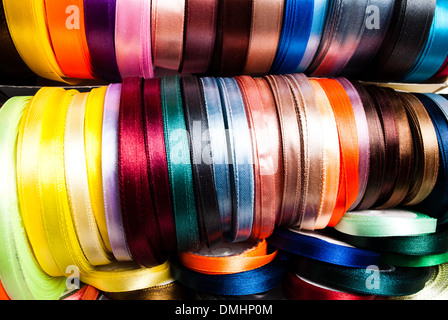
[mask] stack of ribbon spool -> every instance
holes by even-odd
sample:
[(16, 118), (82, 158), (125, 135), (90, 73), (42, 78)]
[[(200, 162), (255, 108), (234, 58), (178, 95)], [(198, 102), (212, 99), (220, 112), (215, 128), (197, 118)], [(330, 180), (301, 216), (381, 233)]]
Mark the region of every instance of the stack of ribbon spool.
[[(262, 294), (291, 299), (371, 299), (446, 298), (445, 265), (448, 261), (446, 224), (448, 204), (445, 197), (448, 169), (447, 161), (448, 101), (445, 96), (433, 94), (411, 94), (340, 78), (309, 78), (303, 74), (284, 75), (221, 77), (173, 76), (149, 79), (127, 78), (121, 83), (97, 87), (86, 92), (58, 87), (43, 87), (33, 96), (12, 97), (0, 109), (1, 202), (0, 207), (0, 278), (7, 298), (15, 299), (180, 299), (193, 292), (203, 299), (248, 298)], [(68, 282), (78, 277), (82, 285), (78, 291), (66, 293)]]
[(31, 71), (43, 78), (71, 83), (79, 79), (98, 79), (110, 82), (118, 82), (127, 77), (151, 78), (160, 71), (200, 75), (223, 76), (304, 73), (311, 76), (340, 76), (392, 81), (418, 82), (447, 75), (448, 34), (446, 30), (448, 25), (447, 15), (448, 5), (444, 0), (421, 1), (417, 0), (305, 0), (301, 1), (289, 0), (172, 0), (168, 1), (150, 0), (29, 0), (23, 1), (3, 0), (0, 13), (2, 42), (0, 74), (7, 79), (15, 75), (20, 77)]
[[(432, 93), (411, 93), (359, 81), (394, 81), (405, 82), (442, 81), (448, 74), (448, 0), (20, 0), (0, 0), (0, 83), (33, 83), (35, 76), (67, 86), (41, 86), (32, 94), (9, 97), (0, 106), (0, 300), (184, 300), (199, 299), (380, 300), (448, 299), (448, 109), (448, 96)], [(92, 80), (93, 87), (74, 87), (85, 80)]]

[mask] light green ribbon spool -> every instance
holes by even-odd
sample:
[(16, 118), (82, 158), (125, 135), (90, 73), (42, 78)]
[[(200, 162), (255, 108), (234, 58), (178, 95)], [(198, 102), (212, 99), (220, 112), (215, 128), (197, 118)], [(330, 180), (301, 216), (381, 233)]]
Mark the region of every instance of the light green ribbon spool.
[(2, 197), (0, 204), (0, 279), (9, 297), (13, 300), (58, 300), (65, 290), (67, 280), (63, 277), (55, 278), (48, 275), (41, 269), (34, 256), (32, 249), (29, 244), (25, 229), (22, 221), (17, 193), (16, 166), (16, 150), (19, 125), (24, 111), (32, 97), (16, 97), (7, 101), (0, 110), (0, 193)]

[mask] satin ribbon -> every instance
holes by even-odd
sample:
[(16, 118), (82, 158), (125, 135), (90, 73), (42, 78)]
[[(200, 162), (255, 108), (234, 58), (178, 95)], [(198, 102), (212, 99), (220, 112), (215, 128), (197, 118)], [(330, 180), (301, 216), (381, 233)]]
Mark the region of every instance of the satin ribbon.
[(282, 208), (284, 174), (283, 165), (283, 153), (280, 123), (277, 111), (274, 95), (268, 82), (264, 78), (260, 77), (261, 78), (253, 78), (257, 86), (263, 106), (264, 117), (266, 117), (266, 122), (268, 127), (272, 149), (271, 157), (272, 157), (274, 171), (271, 179), (273, 179), (271, 187), (271, 195), (268, 197), (272, 203), (273, 207), (274, 223), (276, 224)]
[(97, 289), (92, 286), (88, 285), (84, 285), (78, 290), (73, 291), (75, 292), (68, 292), (58, 300), (73, 301), (92, 301), (97, 300), (98, 296), (99, 297), (100, 293)]
[(443, 195), (446, 194), (448, 186), (447, 181), (448, 168), (447, 147), (446, 142), (448, 131), (448, 100), (441, 96), (436, 94), (414, 94), (424, 105), (433, 122), (438, 141), (440, 157), (438, 175), (437, 181), (432, 192), (428, 196), (422, 203), (418, 205), (417, 209), (422, 212), (427, 214), (437, 219), (439, 224), (446, 223), (448, 216), (447, 217), (448, 202)]
[[(397, 80), (401, 78), (410, 70), (417, 60), (422, 51), (429, 36), (435, 13), (436, 5), (437, 1), (433, 0), (423, 2), (416, 0), (401, 0), (395, 2), (394, 10), (389, 27), (388, 34), (371, 64), (370, 72), (367, 73), (370, 79), (374, 78), (378, 80), (386, 79), (390, 81)], [(408, 36), (413, 34), (417, 36)]]
[(314, 8), (310, 34), (306, 48), (300, 63), (298, 67), (294, 72), (301, 73), (305, 72), (312, 63), (315, 56), (319, 47), (324, 29), (326, 23), (328, 12), (328, 6), (329, 2), (325, 0), (314, 0)]
[(4, 299), (21, 300), (57, 300), (65, 290), (65, 279), (61, 277), (52, 277), (44, 272), (35, 257), (26, 232), (21, 215), (21, 210), (17, 193), (16, 162), (16, 148), (20, 123), (25, 110), (29, 105), (32, 97), (16, 97), (9, 100), (0, 110), (0, 142), (2, 169), (0, 173), (2, 184), (2, 200), (0, 204), (0, 236), (2, 243), (0, 250), (0, 277), (5, 291), (1, 290), (0, 296)]
[(214, 0), (210, 1), (206, 0), (199, 1), (195, 0), (187, 0), (185, 3), (185, 17), (184, 44), (182, 61), (179, 72), (186, 74), (204, 74), (209, 68), (211, 62), (215, 40), (217, 24), (218, 10), (218, 1)]
[(168, 254), (162, 244), (161, 232), (156, 217), (153, 198), (150, 192), (150, 186), (148, 170), (148, 163), (145, 139), (145, 129), (143, 115), (143, 80), (139, 78), (128, 78), (123, 81), (119, 117), (119, 159), (120, 195), (123, 221), (130, 250), (134, 261), (143, 266), (150, 267), (160, 264), (168, 258)]
[(48, 103), (56, 104), (60, 103), (64, 93), (64, 89), (59, 89), (41, 88), (31, 100), (30, 105), (26, 108), (21, 121), (19, 132), (17, 148), (17, 183), (18, 197), (20, 204), (21, 213), (25, 229), (37, 261), (44, 271), (51, 276), (63, 276), (50, 249), (42, 217), (42, 209), (41, 190), (38, 188), (39, 182), (38, 172), (36, 167), (39, 162), (39, 153), (40, 139), (42, 127), (41, 123), (45, 108)]
[(23, 60), (34, 73), (46, 79), (73, 84), (77, 81), (69, 80), (60, 67), (55, 57), (47, 27), (44, 0), (35, 1), (33, 0), (27, 0), (19, 3), (14, 0), (5, 0), (3, 3), (6, 19), (8, 24), (11, 37), (18, 52)]
[(426, 283), (424, 288), (420, 291), (414, 294), (406, 296), (398, 297), (390, 297), (389, 300), (417, 300), (421, 301), (426, 300), (448, 300), (448, 289), (446, 285), (448, 274), (448, 264), (445, 263), (430, 269), (430, 275)]
[(284, 77), (271, 75), (265, 77), (272, 91), (277, 110), (278, 115), (282, 148), (283, 178), (283, 183), (278, 191), (282, 196), (280, 211), (278, 212), (276, 226), (288, 226), (292, 224), (297, 214), (300, 198), (301, 186), (300, 182), (301, 176), (301, 150), (300, 146), (297, 142), (301, 140), (294, 98), (288, 83)]
[(437, 227), (437, 220), (421, 213), (401, 210), (390, 209), (388, 210), (377, 210), (349, 212), (344, 215), (338, 224), (334, 228), (339, 231), (347, 234), (368, 237), (381, 237), (418, 235), (435, 232)]
[(183, 266), (178, 261), (173, 261), (172, 268), (174, 277), (180, 282), (192, 289), (196, 291), (220, 295), (235, 296), (250, 295), (263, 293), (276, 287), (281, 283), (286, 271), (286, 267), (285, 263), (279, 255), (272, 262), (262, 267), (252, 270), (234, 274), (216, 275), (209, 275), (195, 272)]
[(246, 62), (248, 51), (251, 32), (251, 25), (253, 9), (253, 0), (227, 0), (225, 1), (219, 1), (218, 13), (217, 30), (215, 45), (212, 62), (209, 72), (214, 75), (225, 76), (233, 76), (240, 75), (243, 71)]
[(104, 207), (102, 174), (102, 142), (103, 112), (105, 100), (105, 96), (108, 88), (104, 86), (101, 87), (92, 89), (86, 102), (85, 110), (84, 129), (86, 162), (90, 196), (92, 205), (92, 209), (95, 217), (102, 240), (108, 252), (112, 251), (108, 231)]
[[(67, 77), (81, 79), (91, 79), (95, 78), (86, 37), (86, 33), (84, 19), (84, 7), (83, 0), (71, 1), (67, 0), (63, 1), (57, 0), (45, 0), (45, 5), (48, 29), (52, 45), (57, 61), (63, 72)], [(71, 21), (68, 19), (74, 19)], [(69, 10), (75, 8), (71, 11)]]
[(426, 282), (428, 271), (426, 268), (402, 268), (390, 266), (385, 266), (378, 269), (375, 280), (371, 280), (372, 273), (365, 268), (351, 268), (329, 264), (322, 262), (301, 257), (297, 260), (295, 271), (299, 276), (311, 281), (339, 290), (356, 294), (380, 296), (380, 297), (403, 296), (413, 294), (423, 289)]
[(309, 0), (301, 1), (296, 1), (286, 0), (284, 4), (284, 15), (282, 31), (280, 38), (276, 55), (271, 69), (271, 73), (278, 74), (282, 74), (295, 72), (305, 53), (311, 32), (314, 10), (314, 1)]
[(283, 251), (332, 264), (356, 268), (364, 268), (373, 265), (379, 265), (381, 261), (378, 253), (371, 251), (354, 247), (325, 232), (300, 230), (295, 228), (284, 229), (280, 228), (275, 230), (274, 234), (267, 240), (269, 244)]
[(277, 170), (277, 165), (274, 160), (275, 154), (278, 150), (271, 140), (268, 122), (270, 119), (265, 114), (265, 106), (261, 97), (258, 86), (253, 78), (248, 76), (236, 77), (244, 100), (252, 140), (254, 164), (255, 197), (254, 210), (254, 220), (251, 237), (253, 239), (264, 239), (270, 236), (274, 229), (276, 220), (275, 209), (275, 202), (271, 200), (275, 195), (276, 190), (272, 188)]
[(2, 283), (0, 281), (0, 301), (6, 301), (10, 300), (10, 299), (7, 294), (3, 287)]
[(323, 164), (322, 185), (322, 191), (321, 200), (318, 217), (316, 222), (315, 229), (323, 229), (328, 225), (335, 207), (336, 201), (338, 195), (340, 174), (340, 154), (339, 135), (337, 129), (336, 121), (330, 101), (329, 101), (325, 92), (319, 84), (310, 80), (320, 113), (322, 132), (322, 136), (326, 137), (323, 141), (323, 156), (322, 160)]
[(382, 88), (375, 86), (367, 86), (366, 88), (372, 98), (381, 121), (384, 136), (383, 136), (385, 147), (385, 166), (384, 177), (383, 177), (377, 202), (374, 205), (378, 207), (381, 206), (386, 202), (387, 202), (392, 194), (396, 184), (397, 174), (399, 167), (400, 145), (397, 120), (390, 100)]
[(151, 24), (152, 36), (153, 60), (154, 66), (170, 70), (178, 70), (182, 60), (184, 41), (185, 9), (186, 4), (185, 0), (168, 0), (170, 1), (153, 0), (152, 3)]
[(180, 252), (189, 250), (198, 246), (200, 239), (194, 190), (189, 145), (184, 114), (184, 108), (181, 93), (180, 82), (178, 77), (166, 77), (161, 79), (161, 93), (163, 116), (166, 150), (168, 165), (169, 178), (172, 195), (178, 246)]
[(152, 78), (154, 75), (151, 36), (151, 11), (152, 5), (151, 1), (129, 0), (116, 0), (115, 48), (118, 67), (122, 78), (135, 77)]
[(343, 86), (351, 102), (356, 121), (359, 146), (359, 188), (358, 195), (356, 200), (348, 210), (351, 210), (357, 207), (360, 202), (361, 202), (367, 188), (370, 165), (370, 149), (369, 130), (366, 113), (360, 96), (358, 92), (351, 82), (345, 78), (337, 78), (338, 82)]
[(190, 290), (178, 282), (171, 278), (167, 283), (146, 289), (140, 290), (121, 293), (106, 292), (104, 293), (107, 298), (111, 300), (118, 301), (147, 301), (145, 300), (154, 301), (171, 301), (188, 300), (191, 294)]
[(249, 242), (244, 242), (232, 244), (226, 242), (209, 247), (201, 246), (203, 247), (193, 252), (185, 252), (179, 254), (179, 259), (181, 264), (189, 269), (199, 273), (211, 275), (217, 275), (234, 274), (257, 269), (266, 265), (274, 260), (277, 255), (277, 250), (272, 250), (268, 253), (268, 245), (266, 240), (262, 240), (257, 243)]
[(314, 230), (316, 225), (317, 219), (321, 214), (320, 208), (322, 193), (322, 185), (323, 167), (322, 158), (324, 153), (323, 148), (322, 127), (320, 119), (321, 115), (315, 97), (313, 88), (305, 75), (301, 74), (286, 75), (286, 77), (292, 91), (296, 104), (302, 138), (301, 144), (302, 146), (302, 187), (301, 194), (302, 200), (299, 207), (298, 218), (292, 223), (303, 229)]
[(348, 95), (342, 86), (337, 80), (327, 79), (309, 80), (312, 81), (317, 81), (322, 87), (326, 93), (329, 100), (332, 106), (335, 117), (338, 130), (341, 156), (341, 164), (339, 189), (335, 209), (327, 226), (335, 226), (341, 218), (357, 199), (359, 188), (359, 143), (355, 115)]
[(292, 272), (289, 272), (283, 286), (288, 300), (314, 300), (312, 301), (321, 300), (338, 300), (351, 301), (374, 300), (376, 296), (372, 295), (353, 294), (355, 293), (339, 291), (334, 289), (308, 280)]
[(352, 210), (362, 210), (371, 208), (378, 200), (384, 175), (385, 165), (385, 144), (384, 139), (379, 139), (378, 137), (384, 137), (384, 132), (379, 115), (376, 109), (373, 99), (366, 89), (366, 87), (358, 82), (352, 82), (361, 99), (366, 116), (368, 125), (369, 135), (370, 156), (371, 160), (369, 163), (369, 174), (365, 192), (364, 193), (361, 200)]
[(10, 83), (14, 79), (18, 80), (21, 79), (33, 79), (34, 74), (28, 67), (24, 62), (17, 51), (11, 38), (9, 28), (6, 19), (5, 12), (3, 6), (3, 2), (0, 2), (0, 46), (2, 49), (0, 53), (0, 61), (2, 61), (0, 68), (0, 81)]
[[(87, 113), (87, 103), (92, 93), (79, 93), (73, 92), (72, 100), (65, 110), (67, 114), (64, 143), (64, 155), (54, 152), (59, 143), (55, 140), (53, 145), (49, 143), (52, 136), (56, 136), (58, 127), (50, 124), (58, 122), (58, 114), (43, 120), (42, 126), (47, 125), (43, 128), (42, 143), (49, 149), (42, 149), (48, 152), (41, 153), (42, 173), (49, 179), (43, 183), (44, 187), (52, 188), (50, 181), (54, 174), (52, 171), (57, 165), (54, 154), (63, 157), (65, 164), (65, 177), (67, 184), (67, 191), (73, 219), (80, 243), (87, 258), (92, 265), (102, 265), (110, 263), (111, 255), (107, 248), (100, 227), (107, 233), (107, 225), (100, 226), (101, 220), (105, 223), (104, 206), (102, 195), (102, 186), (95, 186), (101, 174), (100, 168), (95, 178), (95, 170), (100, 162), (100, 154), (93, 153), (98, 150), (99, 145), (89, 141), (90, 137), (88, 118)], [(55, 114), (54, 108), (58, 108), (58, 104), (48, 104), (46, 109)], [(44, 195), (49, 197), (49, 205), (53, 203), (54, 195), (52, 190)], [(92, 160), (91, 156), (96, 157), (98, 162), (91, 169)], [(96, 138), (97, 131), (92, 136)], [(89, 143), (94, 145), (90, 149)], [(49, 206), (47, 210), (53, 210)], [(91, 186), (96, 188), (91, 190)]]
[(199, 226), (201, 241), (206, 243), (212, 245), (221, 241), (223, 236), (217, 193), (215, 189), (214, 175), (212, 163), (209, 159), (204, 159), (204, 149), (203, 140), (210, 141), (209, 129), (203, 92), (199, 79), (196, 77), (182, 77), (180, 81), (184, 106), (186, 126), (189, 136), (190, 150), (192, 162), (192, 170)]
[(427, 80), (437, 73), (437, 72), (442, 66), (448, 55), (448, 51), (446, 47), (440, 44), (448, 42), (448, 34), (445, 29), (448, 28), (448, 7), (445, 1), (437, 1), (436, 4), (435, 13), (431, 28), (425, 46), (413, 66), (401, 80), (407, 82), (421, 82)]
[(122, 84), (110, 84), (107, 89), (104, 101), (102, 136), (101, 158), (103, 190), (104, 208), (107, 225), (107, 229), (112, 252), (116, 260), (121, 261), (129, 261), (133, 259), (130, 253), (123, 224), (120, 200), (118, 162), (118, 123), (121, 95)]
[(362, 77), (363, 70), (371, 63), (380, 49), (383, 42), (389, 35), (389, 25), (390, 25), (394, 10), (395, 2), (394, 0), (369, 0), (367, 4), (366, 11), (365, 23), (362, 27), (362, 33), (357, 44), (356, 50), (340, 74), (350, 78), (358, 77)]
[(252, 4), (252, 17), (250, 38), (246, 61), (243, 74), (256, 75), (262, 75), (268, 73), (274, 61), (281, 33), (282, 25), (284, 14), (284, 0), (255, 0)]
[(410, 188), (414, 163), (414, 146), (412, 134), (407, 114), (400, 97), (396, 91), (388, 88), (383, 88), (383, 92), (388, 96), (392, 105), (391, 106), (395, 114), (398, 132), (399, 147), (398, 154), (398, 165), (395, 184), (389, 197), (387, 197), (382, 201), (385, 202), (376, 208), (379, 209), (393, 208), (401, 204), (408, 192)]
[(223, 111), (220, 94), (216, 78), (207, 77), (200, 78), (204, 93), (205, 105), (210, 132), (210, 154), (214, 172), (215, 188), (217, 193), (219, 209), (221, 220), (222, 229), (224, 234), (228, 234), (231, 230), (232, 226), (232, 200), (230, 182), (230, 175), (229, 158), (225, 126), (224, 121)]
[(230, 234), (228, 235), (232, 242), (240, 242), (249, 239), (253, 227), (254, 207), (254, 181), (252, 141), (244, 103), (241, 92), (235, 79), (231, 78), (218, 78), (217, 81), (221, 96), (223, 108), (224, 121), (228, 137), (228, 148), (230, 164), (230, 176), (232, 196), (232, 229)]
[(350, 1), (339, 0), (330, 2), (328, 16), (322, 36), (320, 45), (313, 62), (306, 72), (315, 76), (335, 76), (340, 74), (354, 54), (366, 28), (368, 0), (358, 1)]
[(157, 219), (157, 225), (161, 233), (161, 239), (163, 243), (163, 247), (170, 251), (177, 247), (177, 237), (175, 227), (175, 221), (172, 196), (171, 195), (167, 160), (166, 145), (164, 133), (163, 118), (161, 95), (161, 79), (146, 79), (143, 85), (143, 93), (144, 107), (143, 111), (144, 117), (144, 130), (147, 156), (148, 158), (148, 168), (150, 188), (154, 203), (154, 208)]
[(115, 50), (115, 36), (116, 14), (116, 0), (84, 0), (84, 16), (86, 37), (94, 72), (101, 79), (105, 81), (116, 82), (121, 82), (120, 72), (118, 68)]
[(414, 95), (406, 93), (399, 92), (406, 110), (406, 112), (410, 121), (411, 129), (414, 139), (414, 157), (416, 157), (415, 163), (418, 168), (414, 168), (410, 189), (402, 204), (409, 206), (416, 205), (422, 202), (433, 190), (437, 181), (440, 157), (439, 152), (439, 147), (434, 126), (431, 119), (422, 103)]

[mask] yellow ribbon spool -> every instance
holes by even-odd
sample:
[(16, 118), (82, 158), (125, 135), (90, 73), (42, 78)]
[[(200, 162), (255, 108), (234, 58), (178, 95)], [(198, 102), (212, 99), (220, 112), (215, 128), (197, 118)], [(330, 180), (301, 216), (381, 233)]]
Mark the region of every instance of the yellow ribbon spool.
[(16, 48), (21, 57), (31, 70), (39, 76), (46, 79), (73, 84), (78, 81), (67, 79), (57, 61), (51, 44), (51, 40), (48, 32), (46, 20), (45, 5), (44, 0), (3, 0), (3, 4), (6, 18), (11, 37)]

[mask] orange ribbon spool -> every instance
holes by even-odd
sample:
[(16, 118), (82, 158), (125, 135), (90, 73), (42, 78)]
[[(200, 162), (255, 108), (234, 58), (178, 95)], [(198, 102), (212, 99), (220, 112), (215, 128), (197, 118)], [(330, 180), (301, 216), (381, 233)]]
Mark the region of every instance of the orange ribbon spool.
[(45, 0), (48, 28), (54, 52), (59, 66), (67, 77), (77, 79), (95, 79), (86, 37), (86, 33), (84, 19), (84, 9), (83, 0)]
[(337, 224), (350, 207), (356, 201), (359, 189), (359, 159), (358, 138), (355, 115), (348, 95), (341, 84), (337, 81), (332, 79), (318, 79), (313, 81), (319, 83), (326, 93), (329, 100), (332, 106), (336, 121), (339, 137), (341, 159), (340, 181), (338, 194), (335, 208), (330, 219), (328, 226), (333, 227)]
[[(225, 252), (226, 247), (219, 246), (221, 247), (210, 248), (212, 254), (215, 252), (217, 255), (209, 255), (207, 256), (201, 253), (205, 248), (199, 251), (193, 252), (183, 252), (179, 254), (179, 257), (181, 264), (193, 271), (204, 274), (215, 275), (234, 274), (257, 269), (273, 261), (277, 254), (277, 250), (268, 254), (268, 246), (266, 240), (262, 240), (251, 248), (241, 253), (230, 255), (218, 255), (220, 251), (224, 250)], [(228, 244), (228, 247), (233, 251), (236, 245), (246, 245), (244, 244), (241, 243), (237, 244)]]
[(1, 282), (0, 283), (0, 301), (3, 301), (10, 300), (10, 299), (3, 286)]

